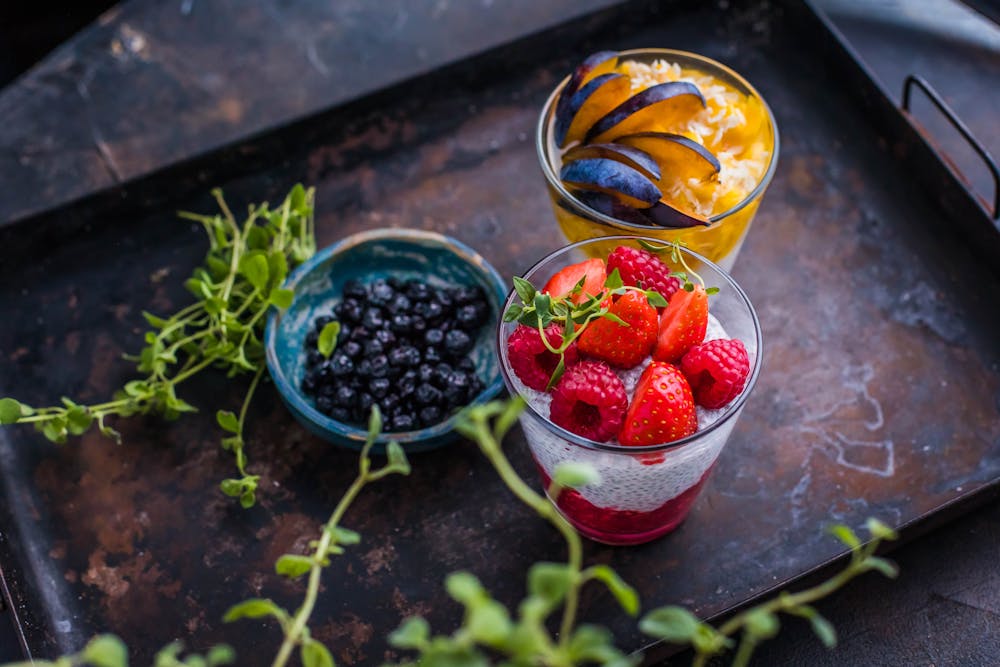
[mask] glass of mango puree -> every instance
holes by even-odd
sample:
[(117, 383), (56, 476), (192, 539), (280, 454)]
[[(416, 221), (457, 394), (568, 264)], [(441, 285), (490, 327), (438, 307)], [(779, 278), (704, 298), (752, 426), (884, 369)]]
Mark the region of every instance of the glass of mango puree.
[[(558, 85), (543, 108), (537, 128), (536, 146), (558, 223), (569, 242), (621, 234), (639, 235), (677, 241), (730, 271), (777, 164), (780, 137), (772, 113), (759, 93), (740, 75), (710, 58), (675, 50), (650, 48), (592, 54)], [(607, 253), (595, 243), (594, 253)]]

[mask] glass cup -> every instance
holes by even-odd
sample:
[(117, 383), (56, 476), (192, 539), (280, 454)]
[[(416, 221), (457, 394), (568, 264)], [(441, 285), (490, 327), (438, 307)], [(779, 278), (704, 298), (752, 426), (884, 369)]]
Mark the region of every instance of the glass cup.
[[(635, 545), (655, 539), (675, 529), (688, 513), (730, 435), (759, 374), (762, 345), (760, 325), (747, 295), (725, 271), (697, 254), (681, 248), (687, 265), (696, 266), (706, 285), (718, 287), (720, 292), (709, 297), (711, 314), (724, 330), (724, 335), (710, 323), (708, 338), (719, 337), (739, 338), (746, 345), (751, 367), (744, 389), (731, 403), (715, 411), (697, 407), (699, 428), (695, 434), (673, 442), (647, 446), (625, 446), (612, 442), (595, 442), (559, 427), (548, 418), (548, 395), (523, 386), (511, 368), (506, 342), (518, 322), (500, 322), (497, 343), (503, 378), (511, 394), (523, 396), (528, 403), (519, 420), (546, 491), (558, 464), (571, 461), (590, 463), (601, 475), (601, 483), (562, 491), (554, 502), (562, 514), (581, 534), (593, 540), (612, 545)], [(523, 277), (539, 288), (561, 269), (592, 256), (595, 247), (640, 246), (639, 240), (656, 243), (657, 239), (621, 236), (577, 242), (562, 248), (540, 260)], [(504, 312), (519, 299), (513, 290), (505, 301)], [(663, 253), (660, 258), (675, 270), (681, 270)], [(632, 385), (637, 380), (639, 371), (632, 370)]]
[(609, 216), (587, 205), (566, 188), (558, 176), (561, 165), (560, 150), (553, 139), (554, 127), (553, 115), (558, 98), (569, 77), (558, 85), (547, 101), (541, 113), (536, 132), (536, 148), (558, 224), (570, 243), (586, 239), (619, 234), (642, 235), (656, 238), (661, 241), (679, 241), (729, 271), (732, 267), (765, 191), (775, 172), (779, 150), (779, 137), (773, 114), (759, 93), (740, 75), (720, 63), (699, 55), (676, 50), (647, 48), (623, 51), (619, 53), (619, 63), (630, 60), (648, 64), (661, 60), (680, 65), (684, 75), (691, 73), (709, 75), (743, 96), (741, 107), (747, 122), (741, 133), (732, 139), (724, 138), (725, 142), (734, 141), (745, 149), (740, 155), (760, 162), (767, 161), (756, 184), (748, 190), (736, 188), (726, 192), (718, 199), (711, 214), (706, 216), (711, 225), (677, 229), (637, 223)]

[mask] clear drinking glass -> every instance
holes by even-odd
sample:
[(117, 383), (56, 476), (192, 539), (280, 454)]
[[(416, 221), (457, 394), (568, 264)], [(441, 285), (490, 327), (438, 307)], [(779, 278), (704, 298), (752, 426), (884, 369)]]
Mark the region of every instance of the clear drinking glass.
[[(685, 518), (729, 437), (760, 372), (761, 331), (755, 311), (742, 288), (721, 268), (695, 253), (682, 249), (686, 263), (697, 270), (709, 287), (719, 287), (719, 293), (710, 297), (710, 313), (725, 330), (725, 337), (738, 338), (745, 344), (750, 360), (750, 372), (744, 389), (730, 404), (715, 411), (698, 407), (699, 429), (694, 435), (669, 443), (640, 447), (595, 442), (561, 428), (549, 420), (547, 395), (524, 386), (512, 370), (506, 343), (517, 322), (500, 322), (497, 341), (503, 379), (512, 395), (521, 395), (529, 403), (519, 419), (543, 484), (547, 490), (556, 466), (564, 462), (587, 462), (601, 474), (600, 484), (560, 492), (556, 504), (563, 515), (582, 535), (605, 544), (629, 545), (647, 542), (670, 532)], [(594, 255), (594, 247), (612, 248), (622, 245), (640, 247), (640, 240), (656, 243), (657, 239), (621, 236), (583, 241), (569, 245), (540, 260), (523, 277), (540, 288), (557, 271)], [(511, 291), (504, 306), (504, 311), (519, 298)], [(679, 271), (664, 253), (660, 258)]]
[(553, 138), (554, 128), (553, 116), (558, 98), (569, 77), (560, 82), (546, 103), (541, 113), (536, 132), (536, 147), (557, 221), (569, 242), (618, 234), (643, 235), (657, 238), (662, 241), (679, 241), (729, 271), (732, 267), (765, 191), (776, 169), (779, 147), (779, 137), (773, 114), (760, 94), (741, 76), (721, 63), (700, 55), (676, 50), (647, 48), (623, 51), (619, 55), (619, 62), (630, 60), (646, 64), (661, 60), (679, 65), (684, 75), (691, 73), (709, 75), (742, 96), (740, 104), (747, 121), (745, 135), (735, 138), (745, 148), (740, 155), (766, 165), (752, 188), (743, 197), (735, 198), (738, 191), (732, 191), (718, 200), (714, 208), (719, 210), (707, 216), (711, 225), (679, 229), (639, 224), (606, 215), (585, 204), (564, 186), (559, 177), (561, 164), (560, 151)]

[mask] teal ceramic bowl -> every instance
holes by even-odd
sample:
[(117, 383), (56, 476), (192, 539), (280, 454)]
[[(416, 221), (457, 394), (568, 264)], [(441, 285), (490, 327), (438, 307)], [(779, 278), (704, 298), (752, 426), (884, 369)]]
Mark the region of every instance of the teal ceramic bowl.
[[(363, 447), (367, 433), (364, 428), (335, 420), (316, 409), (312, 400), (300, 390), (306, 369), (305, 339), (317, 316), (330, 314), (340, 299), (344, 282), (355, 278), (367, 283), (379, 278), (421, 279), (437, 287), (481, 284), (490, 302), (490, 319), (483, 324), (471, 355), (485, 387), (472, 404), (485, 403), (497, 395), (502, 386), (499, 364), (493, 346), (493, 339), (506, 293), (505, 284), (495, 269), (480, 254), (458, 241), (438, 233), (405, 229), (380, 229), (354, 234), (320, 251), (291, 274), (284, 285), (295, 293), (291, 306), (283, 312), (271, 311), (265, 331), (266, 361), (269, 372), (283, 401), (299, 422), (313, 433), (335, 444), (355, 449)], [(440, 424), (419, 430), (381, 434), (373, 451), (380, 451), (389, 440), (396, 440), (409, 452), (432, 449), (455, 439), (453, 416)]]

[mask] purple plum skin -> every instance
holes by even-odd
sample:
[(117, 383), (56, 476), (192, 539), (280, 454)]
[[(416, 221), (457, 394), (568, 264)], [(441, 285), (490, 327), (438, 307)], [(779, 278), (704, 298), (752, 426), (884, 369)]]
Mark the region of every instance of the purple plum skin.
[(605, 144), (584, 144), (570, 149), (563, 157), (564, 164), (576, 160), (597, 157), (606, 157), (610, 159), (616, 159), (627, 163), (632, 162), (628, 166), (638, 167), (640, 171), (644, 171), (653, 179), (658, 181), (661, 177), (661, 171), (659, 165), (654, 158), (642, 150), (629, 146), (613, 143)]
[(661, 193), (657, 185), (640, 172), (620, 162), (605, 158), (590, 158), (570, 162), (562, 167), (560, 177), (568, 187), (589, 190), (613, 191), (651, 206), (660, 199)]
[(696, 95), (704, 108), (705, 100), (699, 89), (692, 83), (684, 81), (673, 81), (652, 86), (641, 91), (629, 98), (598, 121), (589, 131), (585, 139), (587, 143), (607, 131), (611, 129), (633, 114), (646, 107), (680, 95)]
[(591, 95), (607, 81), (614, 78), (623, 78), (624, 74), (608, 73), (597, 76), (576, 92), (570, 97), (569, 102), (564, 108), (557, 107), (555, 116), (554, 137), (557, 145), (561, 146), (576, 114)]
[(602, 63), (612, 58), (617, 58), (617, 53), (613, 51), (600, 51), (587, 56), (575, 69), (565, 87), (561, 92), (556, 105), (555, 116), (558, 124), (560, 117), (568, 117), (565, 122), (567, 128), (574, 114), (567, 111), (570, 99), (580, 88), (580, 84), (590, 71)]

